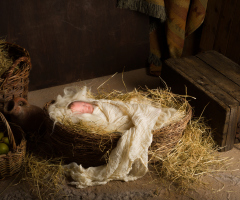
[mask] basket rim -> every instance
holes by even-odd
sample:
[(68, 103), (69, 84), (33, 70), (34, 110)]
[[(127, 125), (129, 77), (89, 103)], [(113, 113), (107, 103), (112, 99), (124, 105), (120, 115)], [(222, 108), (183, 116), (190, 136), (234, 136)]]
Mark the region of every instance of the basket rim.
[(4, 72), (0, 78), (0, 88), (2, 88), (7, 84), (8, 80), (9, 79), (15, 76), (16, 74), (13, 74), (15, 68), (22, 62), (26, 63), (26, 65), (23, 65), (23, 68), (19, 69), (17, 75), (19, 76), (19, 72), (21, 72), (30, 71), (32, 67), (31, 60), (29, 53), (26, 49), (16, 44), (8, 42), (2, 43), (15, 48), (20, 50), (25, 55), (20, 56), (14, 60), (12, 66), (11, 66)]
[(27, 147), (26, 146), (27, 140), (23, 137), (19, 145), (17, 147), (16, 145), (16, 150), (14, 151), (10, 151), (6, 154), (2, 154), (0, 155), (0, 159), (7, 159), (11, 156), (17, 155), (18, 154), (22, 152), (21, 150), (24, 150), (22, 149)]
[(12, 146), (13, 150), (16, 150), (17, 147), (13, 133), (9, 124), (5, 117), (2, 113), (1, 111), (0, 113), (0, 117), (2, 120), (2, 121), (6, 126), (9, 139), (9, 141)]

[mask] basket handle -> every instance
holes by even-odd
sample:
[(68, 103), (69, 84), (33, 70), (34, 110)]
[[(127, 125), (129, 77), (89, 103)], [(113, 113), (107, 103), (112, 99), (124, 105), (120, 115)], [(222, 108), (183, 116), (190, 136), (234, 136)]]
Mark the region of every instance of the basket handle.
[(1, 86), (5, 85), (3, 84), (6, 83), (8, 79), (12, 74), (14, 70), (20, 62), (24, 62), (28, 63), (29, 67), (30, 65), (30, 70), (32, 66), (31, 65), (30, 59), (28, 57), (24, 56), (25, 57), (21, 57), (14, 61), (13, 64), (9, 69), (9, 73), (7, 73), (7, 74), (4, 81)]
[(10, 144), (12, 144), (13, 148), (13, 150), (16, 150), (17, 147), (16, 144), (14, 137), (14, 136), (10, 127), (6, 119), (2, 113), (0, 111), (0, 116), (2, 120), (6, 126), (8, 131), (8, 133)]

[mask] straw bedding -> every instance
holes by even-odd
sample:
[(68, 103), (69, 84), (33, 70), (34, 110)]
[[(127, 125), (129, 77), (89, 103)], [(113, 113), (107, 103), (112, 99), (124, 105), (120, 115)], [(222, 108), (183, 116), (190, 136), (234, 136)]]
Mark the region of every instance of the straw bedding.
[(29, 192), (36, 196), (39, 199), (57, 199), (58, 194), (59, 195), (65, 195), (63, 194), (62, 193), (62, 186), (66, 184), (65, 180), (64, 171), (62, 167), (62, 163), (61, 159), (57, 158), (53, 159), (45, 159), (41, 157), (31, 154), (27, 154), (24, 162), (22, 171), (23, 173), (23, 177), (22, 181), (26, 181), (27, 184), (31, 184), (30, 185), (25, 187), (29, 188)]
[[(73, 123), (69, 120), (65, 118), (59, 119), (59, 122), (54, 123), (49, 117), (48, 110), (49, 106), (53, 104), (56, 101), (51, 101), (46, 104), (44, 108), (45, 112), (48, 117), (48, 133), (51, 142), (56, 149), (57, 156), (62, 156), (66, 164), (72, 162), (81, 163), (84, 167), (101, 165), (106, 163), (111, 150), (115, 147), (121, 135), (121, 133), (117, 131), (112, 132), (108, 132), (100, 126), (89, 126), (89, 123), (80, 120), (79, 123)], [(157, 149), (163, 154), (168, 152), (170, 148), (176, 144), (181, 136), (183, 131), (191, 117), (192, 111), (190, 106), (186, 99), (173, 94), (166, 90), (157, 89), (153, 90), (146, 88), (132, 91), (133, 92), (123, 93), (119, 91), (110, 91), (112, 92), (101, 91), (97, 94), (92, 94), (89, 90), (87, 96), (94, 99), (119, 100), (123, 102), (128, 102), (131, 100), (141, 99), (141, 103), (145, 102), (147, 104), (153, 104), (157, 107), (165, 108), (172, 107), (185, 115), (173, 123), (167, 124), (163, 127), (153, 131), (153, 141), (151, 147), (153, 149)], [(161, 146), (161, 151), (159, 148)]]
[[(123, 94), (115, 91), (107, 94), (104, 99), (101, 92), (100, 98), (89, 91), (87, 87), (79, 88), (70, 87), (72, 88), (65, 88), (63, 96), (59, 95), (56, 101), (51, 103), (45, 107), (46, 114), (49, 114), (49, 136), (52, 143), (56, 149), (58, 154), (62, 156), (66, 164), (65, 169), (67, 173), (74, 180), (72, 184), (79, 188), (95, 185), (104, 184), (111, 180), (122, 180), (126, 181), (135, 180), (145, 175), (148, 170), (148, 148), (154, 149), (158, 149), (158, 145), (163, 147), (159, 153), (167, 153), (170, 147), (176, 144), (191, 117), (191, 108), (186, 100), (175, 95), (168, 96), (166, 91), (164, 92), (159, 89), (155, 90), (135, 90), (131, 93)], [(85, 114), (73, 113), (68, 108), (69, 103), (77, 100), (86, 101), (96, 105), (92, 114), (86, 113)]]
[[(156, 152), (149, 149), (149, 155), (151, 155), (155, 158), (155, 162), (149, 164), (154, 167), (152, 173), (156, 173), (159, 177), (159, 180), (153, 180), (156, 181), (161, 181), (161, 185), (165, 183), (169, 188), (172, 184), (176, 185), (179, 190), (185, 192), (188, 188), (198, 187), (202, 185), (201, 178), (206, 174), (217, 172), (229, 164), (229, 158), (218, 157), (217, 155), (218, 148), (215, 144), (211, 136), (211, 129), (206, 124), (204, 120), (202, 118), (198, 119), (194, 119), (189, 123), (184, 131), (183, 135), (175, 146), (170, 149), (169, 153), (164, 155), (156, 154)], [(62, 184), (64, 184), (64, 175), (61, 160), (57, 161), (53, 158), (48, 160), (32, 156), (28, 156), (25, 163), (26, 176), (24, 179), (29, 183), (33, 182), (39, 184), (32, 184), (34, 192), (42, 198), (49, 199), (60, 191)], [(48, 191), (51, 190), (52, 194), (48, 194), (44, 191)], [(49, 177), (52, 180), (49, 182)]]
[(176, 185), (180, 190), (184, 192), (191, 188), (194, 189), (194, 187), (206, 184), (202, 178), (205, 175), (222, 171), (226, 170), (229, 164), (230, 158), (226, 157), (220, 157), (217, 153), (220, 148), (217, 146), (212, 137), (212, 130), (207, 124), (204, 118), (201, 117), (196, 119), (192, 119), (184, 131), (182, 136), (178, 142), (168, 153), (164, 155), (160, 154), (155, 150), (149, 150), (149, 153), (154, 160), (155, 161), (150, 163), (154, 170), (153, 172), (158, 174), (162, 179), (160, 180), (166, 180), (172, 184)]
[[(154, 167), (154, 173), (158, 174), (161, 181), (164, 179), (168, 182), (175, 183), (182, 189), (186, 189), (193, 186), (193, 183), (198, 182), (201, 177), (206, 174), (217, 171), (227, 162), (227, 159), (221, 159), (217, 158), (216, 153), (218, 149), (215, 145), (211, 137), (211, 130), (206, 126), (204, 122), (199, 119), (197, 120), (193, 120), (188, 123), (191, 117), (188, 104), (184, 98), (175, 95), (168, 91), (150, 90), (146, 89), (143, 93), (138, 91), (133, 91), (132, 95), (140, 95), (145, 98), (149, 98), (156, 97), (157, 101), (161, 100), (161, 106), (170, 106), (187, 111), (186, 115), (178, 121), (163, 128), (168, 131), (173, 130), (181, 131), (176, 135), (162, 131), (161, 138), (163, 138), (165, 145), (159, 145), (154, 148), (149, 148), (148, 151), (150, 165)], [(49, 119), (52, 125), (49, 128), (50, 132), (54, 137), (59, 136), (59, 140), (63, 143), (54, 143), (53, 138), (52, 139), (53, 145), (59, 145), (71, 143), (73, 139), (72, 137), (77, 135), (79, 138), (74, 137), (74, 141), (80, 142), (82, 138), (85, 142), (78, 146), (81, 153), (81, 157), (91, 158), (91, 154), (88, 152), (98, 153), (100, 148), (102, 148), (106, 144), (98, 145), (103, 141), (102, 138), (107, 137), (109, 142), (110, 147), (107, 152), (110, 152), (114, 147), (114, 142), (118, 142), (120, 135), (114, 140), (111, 135), (115, 136), (119, 133), (108, 133), (104, 132), (99, 129), (95, 129), (96, 133), (94, 133), (94, 129), (93, 127), (88, 128), (85, 124), (80, 124), (73, 126), (73, 124), (64, 124), (56, 123), (53, 130), (53, 122)], [(107, 93), (101, 92), (93, 97), (96, 99), (120, 99), (123, 101), (129, 100), (129, 95), (114, 90), (112, 93)], [(63, 175), (62, 173), (55, 176), (58, 181), (59, 175), (62, 181)], [(93, 145), (89, 147), (87, 149), (86, 141)], [(45, 112), (48, 106), (53, 102), (49, 102), (45, 107)], [(34, 167), (36, 173), (38, 173), (38, 167)], [(160, 91), (161, 95), (161, 98), (157, 99)], [(78, 151), (71, 146), (75, 153)], [(39, 177), (40, 180), (35, 181), (46, 181)], [(65, 128), (65, 131), (62, 135), (61, 133)], [(63, 168), (66, 173), (65, 164)], [(155, 140), (153, 135), (153, 145)], [(63, 149), (67, 146), (61, 146)], [(52, 130), (57, 131), (55, 134)], [(162, 150), (166, 147), (166, 151)], [(160, 131), (154, 134), (159, 134)], [(104, 154), (100, 151), (102, 156)], [(180, 126), (184, 123), (183, 127)], [(154, 144), (157, 145), (158, 141)], [(58, 172), (61, 169), (57, 169)]]

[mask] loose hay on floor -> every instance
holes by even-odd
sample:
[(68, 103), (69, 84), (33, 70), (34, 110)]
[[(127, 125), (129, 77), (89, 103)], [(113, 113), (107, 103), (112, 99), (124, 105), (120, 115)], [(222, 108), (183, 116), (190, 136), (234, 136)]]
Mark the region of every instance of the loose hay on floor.
[[(168, 182), (175, 184), (182, 190), (186, 191), (187, 189), (191, 188), (193, 184), (201, 184), (200, 180), (203, 175), (219, 170), (229, 159), (221, 159), (217, 157), (216, 153), (218, 149), (211, 136), (211, 129), (206, 125), (202, 119), (191, 120), (178, 143), (167, 155), (155, 154), (155, 151), (149, 150), (149, 154), (155, 159), (155, 163), (148, 163), (154, 167), (154, 172), (158, 174), (160, 180), (164, 179)], [(46, 160), (41, 158), (37, 158), (33, 156), (29, 156), (26, 161), (26, 165), (25, 172), (26, 176), (25, 180), (34, 183), (34, 189), (40, 199), (51, 199), (55, 194), (56, 196), (64, 183), (64, 175), (61, 166), (61, 162), (56, 162), (54, 161), (52, 165), (52, 160)], [(125, 100), (127, 100), (131, 96), (115, 91), (109, 97), (102, 93), (97, 98), (114, 98)], [(176, 101), (172, 100), (172, 101), (162, 105), (177, 107), (184, 110), (184, 105), (175, 105)], [(152, 95), (159, 95), (157, 91), (151, 90)], [(167, 99), (169, 98), (166, 91), (161, 91), (167, 96), (163, 97)], [(145, 96), (141, 93), (145, 98), (149, 98), (151, 96)], [(139, 93), (132, 93), (135, 95), (139, 95)], [(162, 99), (158, 99), (157, 101), (162, 101)]]
[[(200, 183), (200, 178), (205, 174), (211, 173), (220, 168), (224, 165), (227, 159), (219, 159), (216, 155), (217, 149), (211, 136), (211, 131), (201, 119), (199, 119), (190, 121), (183, 135), (177, 145), (165, 155), (157, 153), (157, 150), (153, 151), (149, 150), (149, 154), (155, 162), (148, 164), (153, 166), (155, 171), (162, 180), (162, 178), (173, 183), (177, 183), (180, 188), (184, 190), (190, 188), (193, 183)], [(156, 106), (167, 107), (172, 107), (177, 109), (180, 111), (186, 111), (187, 103), (185, 96), (181, 96), (186, 102), (181, 103), (177, 100), (177, 96), (168, 90), (157, 89), (151, 90), (147, 88), (141, 90), (135, 90), (131, 92), (125, 93), (118, 91), (105, 92), (102, 89), (98, 94), (94, 95), (89, 91), (89, 96), (95, 99), (103, 99), (127, 101), (141, 99), (141, 103), (145, 102), (150, 103)], [(48, 172), (44, 172), (41, 176), (37, 173), (43, 164), (49, 165), (47, 161), (36, 160), (35, 162), (28, 160), (34, 168), (34, 170), (30, 167), (26, 168), (31, 171), (25, 174), (30, 175), (30, 180), (34, 181), (37, 188), (42, 188), (38, 185), (46, 182), (45, 176)], [(82, 129), (88, 132), (92, 132), (104, 134), (105, 132), (99, 127), (94, 126), (90, 127), (85, 124), (72, 124), (71, 122), (64, 120), (65, 125), (77, 130)], [(58, 186), (62, 184), (62, 183), (50, 178), (54, 182), (49, 182), (50, 185)], [(61, 174), (58, 170), (62, 168), (55, 167), (51, 169), (56, 171), (51, 174)], [(57, 192), (59, 187), (54, 188)], [(40, 161), (40, 165), (36, 163)], [(61, 166), (61, 163), (57, 164)]]
[(34, 195), (35, 195), (40, 199), (54, 199), (54, 197), (60, 193), (61, 189), (65, 184), (65, 177), (64, 172), (62, 167), (62, 163), (61, 159), (46, 159), (30, 154), (26, 156), (25, 162), (23, 167), (24, 169), (24, 176), (22, 180), (29, 184), (30, 188)]
[[(204, 122), (202, 118), (192, 120), (188, 125), (181, 139), (175, 147), (168, 154), (164, 156), (157, 154), (157, 155), (149, 149), (149, 154), (155, 159), (155, 163), (149, 163), (154, 169), (153, 173), (157, 173), (160, 180), (165, 180), (165, 182), (173, 184), (182, 191), (186, 191), (194, 185), (201, 185), (201, 178), (205, 175), (219, 171), (224, 165), (228, 164), (229, 158), (220, 158), (216, 155), (218, 148), (215, 144), (211, 136), (211, 130)], [(64, 179), (64, 173), (61, 166), (61, 161), (53, 159), (48, 160), (30, 155), (26, 158), (25, 167), (25, 180), (31, 183), (32, 181), (34, 187), (33, 189), (40, 199), (46, 199), (52, 197), (57, 194), (63, 185), (65, 184)]]
[(202, 184), (201, 179), (204, 175), (219, 171), (229, 160), (229, 158), (219, 158), (216, 154), (219, 149), (215, 144), (211, 136), (211, 130), (206, 124), (202, 118), (191, 120), (187, 126), (180, 141), (177, 144), (168, 154), (163, 156), (155, 153), (155, 151), (148, 152), (156, 162), (150, 163), (153, 167), (155, 172), (159, 175), (160, 178), (163, 178), (178, 187), (181, 191), (185, 191), (193, 187), (193, 183), (198, 185)]

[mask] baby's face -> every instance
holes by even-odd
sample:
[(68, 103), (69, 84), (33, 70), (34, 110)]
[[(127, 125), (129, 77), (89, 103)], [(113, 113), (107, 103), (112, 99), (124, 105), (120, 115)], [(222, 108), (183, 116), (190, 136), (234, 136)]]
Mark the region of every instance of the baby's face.
[(76, 102), (72, 102), (69, 106), (69, 108), (70, 108), (72, 112), (84, 113), (88, 113), (92, 114), (94, 109), (93, 105), (89, 103), (78, 101), (74, 101)]

